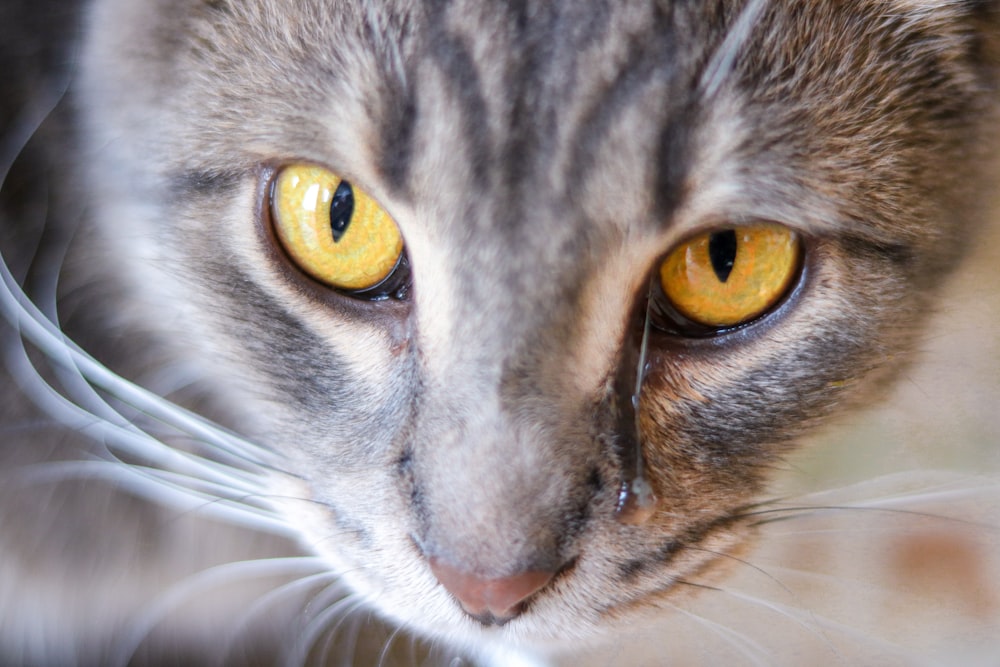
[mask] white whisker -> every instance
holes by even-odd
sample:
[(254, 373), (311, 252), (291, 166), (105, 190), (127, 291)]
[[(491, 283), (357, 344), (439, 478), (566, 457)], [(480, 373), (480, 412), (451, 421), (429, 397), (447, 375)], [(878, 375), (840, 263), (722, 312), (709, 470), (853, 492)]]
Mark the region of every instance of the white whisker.
[(172, 447), (134, 425), (102, 402), (114, 418), (98, 416), (64, 396), (48, 383), (34, 367), (26, 351), (22, 348), (15, 350), (14, 346), (6, 346), (4, 350), (7, 363), (25, 393), (50, 414), (57, 415), (66, 426), (101, 443), (113, 443), (117, 454), (148, 461), (164, 468), (200, 476), (207, 481), (214, 481), (248, 493), (261, 489), (261, 473), (246, 471)]
[(7, 354), (7, 362), (17, 376), (23, 391), (32, 397), (39, 406), (47, 410), (50, 414), (57, 413), (66, 426), (101, 443), (113, 443), (116, 454), (148, 461), (164, 468), (199, 476), (207, 481), (213, 481), (229, 486), (234, 490), (249, 492), (260, 489), (260, 477), (231, 467), (172, 447), (127, 423), (116, 423), (97, 417), (60, 394), (46, 382), (31, 364), (24, 350), (17, 358)]
[[(337, 575), (327, 569), (317, 573), (303, 576), (273, 589), (263, 594), (235, 619), (232, 624), (233, 636), (229, 646), (235, 641), (241, 629), (250, 626), (253, 618), (264, 613), (269, 608), (285, 597), (300, 597), (302, 593), (316, 587), (319, 584), (333, 580)], [(227, 647), (223, 652), (224, 655), (231, 652), (231, 648)]]
[[(492, 667), (614, 664), (925, 665), (997, 648), (1000, 632), (1000, 489), (995, 469), (997, 356), (994, 233), (993, 129), (1000, 117), (1000, 12), (966, 0), (647, 2), (196, 1), (193, 10), (161, 0), (19, 0), (1, 12), (0, 119), (0, 369), (7, 384), (0, 410), (0, 663), (129, 665), (172, 661), (340, 665), (463, 664), (462, 652)], [(820, 483), (939, 464), (976, 466), (988, 478), (912, 473), (811, 493)], [(657, 507), (632, 513), (629, 480), (649, 481)]]
[[(247, 503), (256, 496), (233, 497), (228, 487), (217, 487), (216, 492), (196, 490), (187, 484), (179, 484), (166, 477), (166, 473), (158, 469), (101, 460), (49, 462), (19, 467), (5, 473), (3, 477), (7, 485), (24, 485), (60, 482), (74, 479), (99, 480), (114, 483), (117, 489), (151, 501), (182, 514), (192, 513), (214, 518), (273, 534), (294, 537), (295, 533), (267, 504), (257, 505)], [(199, 484), (201, 480), (173, 476), (191, 484)]]
[(386, 667), (386, 662), (393, 644), (398, 636), (402, 631), (402, 627), (395, 627), (388, 638), (384, 642), (383, 648), (376, 663), (377, 667)]
[(796, 625), (818, 639), (835, 655), (841, 655), (841, 651), (826, 633), (833, 631), (848, 637), (858, 645), (865, 645), (869, 650), (875, 646), (884, 654), (910, 658), (913, 653), (905, 647), (890, 642), (870, 633), (862, 632), (854, 628), (815, 613), (806, 605), (801, 608), (793, 607), (730, 589), (714, 587), (711, 589), (727, 596), (732, 599), (741, 601), (759, 609), (765, 609), (791, 621)]
[[(331, 604), (324, 603), (323, 607), (306, 626), (297, 638), (286, 662), (289, 667), (296, 667), (305, 664), (319, 637), (326, 633), (328, 643), (333, 641), (341, 624), (356, 610), (364, 605), (364, 599), (360, 596), (345, 590), (343, 584), (337, 582), (323, 590), (316, 598), (332, 596), (337, 600)], [(344, 650), (344, 655), (352, 655), (355, 649), (353, 644), (354, 640), (352, 633), (348, 651)], [(332, 628), (328, 625), (336, 620)]]
[(75, 56), (69, 59), (70, 66), (65, 67), (54, 82), (48, 82), (50, 85), (39, 85), (35, 88), (36, 94), (28, 99), (3, 133), (0, 133), (0, 187), (6, 184), (12, 166), (41, 127), (65, 98), (75, 75)]
[(130, 623), (125, 635), (116, 643), (111, 661), (112, 665), (127, 665), (150, 633), (169, 613), (207, 590), (251, 579), (262, 579), (271, 577), (288, 576), (298, 572), (311, 573), (327, 567), (327, 563), (321, 558), (300, 556), (296, 557), (280, 557), (231, 562), (209, 568), (195, 574), (172, 586), (150, 603), (149, 607)]
[(710, 100), (716, 96), (728, 77), (732, 74), (737, 57), (748, 41), (767, 4), (767, 0), (749, 0), (731, 26), (725, 38), (712, 57), (702, 74), (699, 84), (702, 96), (705, 100)]
[[(773, 655), (759, 643), (744, 634), (738, 632), (731, 628), (692, 612), (676, 604), (666, 603), (665, 606), (701, 625), (723, 640), (727, 644), (737, 649), (740, 656), (750, 658), (753, 664), (768, 667), (773, 664)], [(719, 659), (715, 655), (712, 660)]]
[[(5, 263), (0, 260), (0, 279), (3, 283), (0, 292), (0, 311), (20, 334), (41, 350), (50, 361), (86, 378), (88, 382), (106, 391), (143, 413), (211, 445), (214, 451), (231, 455), (239, 460), (265, 467), (276, 462), (272, 452), (222, 430), (217, 426), (115, 374), (79, 348), (42, 314), (17, 284)], [(63, 412), (56, 410), (52, 415), (59, 419)]]

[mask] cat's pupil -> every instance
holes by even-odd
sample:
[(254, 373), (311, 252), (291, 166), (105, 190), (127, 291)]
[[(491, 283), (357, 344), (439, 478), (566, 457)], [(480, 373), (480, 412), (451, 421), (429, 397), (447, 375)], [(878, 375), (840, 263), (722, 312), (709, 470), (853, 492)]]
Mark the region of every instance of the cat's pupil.
[(709, 241), (709, 256), (714, 272), (721, 283), (726, 283), (732, 271), (737, 253), (737, 236), (735, 230), (727, 230), (711, 234)]
[(351, 221), (354, 209), (354, 199), (353, 190), (349, 182), (342, 180), (338, 186), (332, 198), (330, 209), (330, 221), (332, 234), (334, 242), (339, 242), (344, 235)]

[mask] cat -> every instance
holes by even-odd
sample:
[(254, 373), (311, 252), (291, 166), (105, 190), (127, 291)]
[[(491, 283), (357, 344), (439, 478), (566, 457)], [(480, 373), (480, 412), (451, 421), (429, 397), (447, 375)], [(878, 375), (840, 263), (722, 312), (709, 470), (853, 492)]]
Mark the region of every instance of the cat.
[[(7, 664), (759, 664), (994, 664), (1000, 645), (1000, 487), (996, 475), (913, 471), (810, 494), (809, 441), (831, 434), (854, 459), (865, 455), (843, 441), (843, 424), (917, 377), (926, 331), (943, 332), (960, 260), (983, 241), (995, 183), (1000, 4), (967, 0), (637, 2), (430, 0), (95, 0), (79, 4), (36, 0), (3, 7), (3, 347), (6, 366), (0, 457), (0, 662)], [(986, 461), (997, 432), (986, 430)]]

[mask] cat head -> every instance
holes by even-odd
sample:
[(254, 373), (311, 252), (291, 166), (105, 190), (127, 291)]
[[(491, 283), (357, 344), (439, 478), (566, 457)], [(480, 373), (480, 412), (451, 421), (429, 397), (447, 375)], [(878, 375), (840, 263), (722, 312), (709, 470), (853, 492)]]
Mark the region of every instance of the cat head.
[[(399, 2), (100, 0), (94, 4), (78, 93), (87, 128), (88, 186), (102, 266), (121, 263), (130, 286), (134, 321), (162, 336), (230, 406), (233, 427), (283, 455), (283, 471), (269, 492), (282, 497), (283, 518), (382, 612), (425, 632), (456, 638), (485, 634), (532, 641), (592, 633), (680, 593), (685, 577), (723, 567), (749, 536), (741, 516), (792, 441), (840, 406), (869, 395), (909, 353), (935, 287), (958, 257), (980, 206), (992, 119), (995, 9), (987, 3), (865, 2), (762, 2)], [(385, 266), (369, 285), (330, 279), (293, 231), (307, 208), (328, 229), (369, 211)], [(690, 257), (698, 255), (722, 285), (741, 269), (741, 254), (768, 256), (769, 239), (782, 248), (772, 286), (752, 270), (743, 291), (764, 296), (733, 314), (704, 313), (688, 302)], [(496, 582), (528, 591), (511, 605), (475, 601)], [(657, 501), (650, 512), (636, 512), (628, 488), (646, 479)], [(305, 206), (319, 191), (323, 207)]]

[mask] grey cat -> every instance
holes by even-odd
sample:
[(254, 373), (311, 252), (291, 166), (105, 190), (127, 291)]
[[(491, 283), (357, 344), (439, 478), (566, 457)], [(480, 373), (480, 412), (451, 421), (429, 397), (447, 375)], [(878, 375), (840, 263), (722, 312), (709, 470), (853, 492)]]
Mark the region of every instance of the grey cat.
[[(834, 416), (873, 402), (908, 365), (943, 284), (987, 216), (994, 171), (1000, 5), (994, 2), (721, 0), (717, 2), (204, 0), (95, 0), (84, 5), (9, 2), (5, 17), (4, 294), (6, 376), (0, 497), (0, 660), (6, 664), (356, 664), (430, 662), (680, 664), (915, 664), (957, 654), (988, 659), (1000, 636), (997, 483), (913, 475), (866, 490), (776, 501), (766, 486), (802, 438)], [(828, 556), (841, 549), (855, 562), (905, 576), (849, 579)]]

